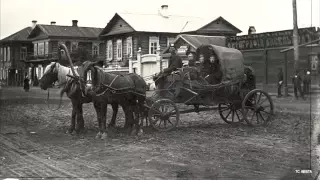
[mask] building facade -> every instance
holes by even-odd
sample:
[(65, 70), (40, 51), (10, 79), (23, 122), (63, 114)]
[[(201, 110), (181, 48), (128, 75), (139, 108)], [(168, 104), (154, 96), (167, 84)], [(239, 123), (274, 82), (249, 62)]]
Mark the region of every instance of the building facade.
[(129, 67), (129, 59), (136, 60), (139, 49), (141, 50), (140, 55), (144, 55), (148, 54), (153, 55), (157, 54), (157, 48), (159, 47), (161, 52), (171, 44), (179, 34), (209, 35), (212, 36), (236, 36), (241, 31), (223, 18), (219, 17), (215, 19), (206, 19), (195, 17), (175, 16), (167, 14), (168, 6), (163, 4), (158, 14), (143, 14), (121, 13), (116, 13), (107, 25), (102, 31), (98, 37), (106, 43), (106, 64), (115, 67)]
[(26, 59), (28, 52), (32, 50), (32, 44), (30, 40), (28, 40), (28, 36), (33, 28), (27, 27), (1, 40), (0, 41), (0, 78), (1, 84), (5, 85), (14, 86), (18, 86), (22, 85), (23, 79), (25, 72), (25, 67), (24, 60)]
[[(45, 68), (50, 62), (55, 61), (59, 59), (59, 53), (58, 46), (60, 42), (66, 45), (71, 55), (73, 61), (95, 60), (100, 58), (104, 59), (106, 53), (101, 49), (105, 49), (105, 46), (103, 42), (98, 40), (98, 36), (102, 30), (101, 28), (85, 27), (78, 27), (78, 20), (73, 20), (71, 26), (64, 26), (56, 25), (55, 21), (48, 25), (39, 24), (34, 26), (28, 38), (31, 42), (33, 47), (33, 52), (28, 55), (25, 62), (28, 69), (28, 73), (31, 78), (33, 82), (42, 77)], [(62, 54), (60, 63), (68, 66), (66, 58)]]

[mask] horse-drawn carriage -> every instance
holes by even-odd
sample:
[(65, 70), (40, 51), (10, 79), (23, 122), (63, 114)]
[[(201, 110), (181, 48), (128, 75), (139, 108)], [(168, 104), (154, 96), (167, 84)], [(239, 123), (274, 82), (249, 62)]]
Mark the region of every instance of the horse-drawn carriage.
[[(205, 61), (209, 59), (210, 54), (215, 54), (219, 61), (222, 78), (220, 83), (216, 84), (209, 84), (203, 77), (196, 75), (200, 71), (195, 67), (183, 67), (172, 73), (164, 78), (161, 88), (158, 87), (153, 96), (147, 98), (147, 102), (145, 106), (149, 108), (148, 117), (150, 124), (156, 129), (162, 131), (166, 131), (174, 129), (178, 125), (180, 118), (180, 114), (194, 111), (197, 112), (205, 110), (218, 109), (220, 117), (227, 123), (240, 123), (245, 122), (249, 125), (257, 125), (266, 124), (270, 121), (273, 114), (273, 103), (271, 97), (265, 92), (255, 88), (255, 77), (252, 68), (244, 65), (244, 58), (240, 51), (235, 49), (212, 45), (203, 45), (197, 49), (196, 56), (197, 62), (200, 56), (204, 57)], [(176, 103), (188, 105), (193, 105), (195, 109), (180, 111)], [(200, 106), (206, 106), (201, 109)], [(208, 106), (216, 106), (211, 108)], [(162, 78), (157, 78), (156, 81)]]
[[(99, 123), (99, 132), (96, 137), (104, 138), (106, 135), (106, 118), (107, 104), (111, 104), (113, 109), (113, 114), (109, 127), (114, 127), (119, 104), (125, 112), (126, 122), (125, 126), (130, 130), (134, 125), (136, 128), (136, 132), (140, 132), (140, 127), (139, 120), (147, 108), (149, 122), (156, 129), (162, 131), (167, 131), (175, 128), (179, 122), (180, 114), (194, 111), (196, 112), (213, 109), (218, 109), (220, 117), (227, 123), (240, 123), (245, 122), (250, 125), (262, 124), (266, 124), (270, 121), (273, 114), (273, 105), (272, 100), (266, 92), (255, 88), (255, 77), (252, 68), (244, 66), (244, 60), (241, 52), (235, 49), (222, 47), (213, 45), (203, 45), (197, 49), (196, 60), (200, 59), (207, 63), (214, 53), (219, 62), (215, 69), (218, 69), (221, 78), (218, 83), (213, 84), (201, 75), (200, 69), (196, 67), (184, 67), (164, 78), (160, 78), (154, 83), (159, 84), (159, 79), (164, 83), (156, 89), (154, 96), (146, 97), (146, 89), (147, 85), (144, 79), (140, 76), (133, 73), (124, 75), (115, 73), (104, 72), (104, 69), (99, 66), (100, 62), (93, 62), (87, 61), (82, 64), (80, 69), (76, 72), (66, 46), (62, 44), (58, 46), (66, 52), (70, 64), (70, 68), (64, 66), (56, 62), (52, 62), (46, 67), (44, 75), (40, 80), (40, 87), (45, 90), (56, 81), (63, 86), (61, 93), (61, 98), (65, 91), (73, 104), (72, 119), (68, 132), (70, 133), (74, 131), (79, 132), (84, 129), (84, 122), (82, 112), (82, 104), (93, 102), (97, 115), (97, 119)], [(178, 104), (193, 105), (194, 109), (180, 111), (177, 105)], [(92, 78), (92, 86), (86, 87), (86, 75), (90, 70)]]

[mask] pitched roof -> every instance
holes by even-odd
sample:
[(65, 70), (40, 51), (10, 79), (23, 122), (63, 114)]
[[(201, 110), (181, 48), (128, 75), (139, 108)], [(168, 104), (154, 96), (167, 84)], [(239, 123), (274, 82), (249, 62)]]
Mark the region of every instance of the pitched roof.
[[(87, 27), (69, 26), (49, 25), (45, 25), (39, 24), (33, 29), (39, 28), (43, 32), (45, 36), (50, 37), (73, 37), (92, 38), (97, 38), (102, 30), (104, 29), (102, 28)], [(29, 37), (32, 38), (35, 32), (33, 30)]]
[(126, 21), (131, 27), (137, 31), (148, 32), (165, 32), (176, 33), (192, 31), (197, 30), (197, 28), (200, 28), (208, 23), (212, 21), (212, 19), (206, 19), (197, 17), (181, 16), (172, 15), (167, 18), (162, 17), (161, 15), (155, 14), (140, 14), (122, 13), (118, 13), (120, 17)]
[(212, 21), (212, 18), (205, 18), (186, 16), (170, 15), (167, 19), (158, 14), (147, 14), (125, 13), (116, 13), (107, 25), (100, 35), (102, 36), (106, 34), (107, 29), (110, 29), (112, 25), (112, 21), (118, 16), (130, 25), (135, 31), (144, 32), (152, 32), (175, 33), (182, 33), (196, 31), (201, 28), (207, 25), (220, 18), (221, 18), (233, 27), (241, 32), (240, 30), (224, 19), (220, 17)]
[(5, 38), (1, 40), (0, 39), (0, 43), (2, 43), (12, 41), (29, 41), (28, 38), (29, 34), (31, 33), (32, 29), (31, 27), (27, 27), (23, 29)]
[[(173, 43), (175, 43), (180, 39), (182, 39), (194, 48), (196, 49), (202, 45), (204, 45), (211, 44), (225, 47), (226, 45), (226, 37), (220, 36), (211, 36), (197, 35), (193, 35), (181, 34), (180, 36), (179, 34)], [(162, 53), (163, 54), (167, 52), (169, 48), (168, 46)]]

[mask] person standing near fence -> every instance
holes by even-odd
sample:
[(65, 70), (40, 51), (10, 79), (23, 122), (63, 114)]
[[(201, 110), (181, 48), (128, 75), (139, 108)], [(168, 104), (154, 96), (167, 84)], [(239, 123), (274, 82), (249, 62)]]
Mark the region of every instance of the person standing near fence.
[(282, 91), (281, 93), (283, 82), (283, 73), (282, 68), (279, 68), (278, 77), (278, 85), (277, 83), (278, 89), (278, 97), (282, 97)]
[(296, 99), (298, 99), (298, 90), (300, 95), (304, 100), (304, 95), (301, 87), (301, 83), (302, 81), (301, 76), (299, 70), (296, 70), (296, 71), (292, 79), (294, 88), (294, 94)]

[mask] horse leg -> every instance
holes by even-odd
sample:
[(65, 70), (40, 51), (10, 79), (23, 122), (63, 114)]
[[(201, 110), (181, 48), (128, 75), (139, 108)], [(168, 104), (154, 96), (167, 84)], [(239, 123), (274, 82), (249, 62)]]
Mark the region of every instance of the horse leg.
[(101, 107), (100, 103), (94, 102), (93, 105), (94, 103), (94, 107), (96, 112), (99, 129), (99, 132), (97, 134), (95, 138), (97, 138), (95, 139), (101, 138), (102, 133), (100, 132), (102, 132), (101, 121), (101, 110), (100, 106)]
[(142, 112), (140, 104), (136, 104), (134, 107), (136, 116), (133, 118), (135, 118), (134, 121), (134, 125), (136, 130), (135, 134), (138, 135), (139, 135), (143, 132), (140, 131), (142, 131), (141, 126), (142, 126), (141, 123), (142, 122), (140, 118), (141, 116), (141, 112)]
[(126, 114), (127, 112), (127, 107), (124, 107), (127, 105), (123, 106), (122, 107), (123, 111), (125, 114), (125, 120), (124, 129), (128, 129), (129, 128), (129, 124), (127, 123), (129, 123), (128, 119), (128, 115)]
[(76, 108), (77, 108), (76, 103), (75, 104), (72, 100), (72, 110), (71, 119), (71, 123), (69, 128), (66, 133), (69, 134), (70, 134), (75, 130), (75, 126), (76, 112), (77, 111)]
[(101, 139), (105, 139), (107, 138), (107, 134), (106, 119), (107, 107), (107, 103), (102, 103), (101, 108), (101, 120), (102, 134)]
[(125, 118), (126, 122), (125, 123), (125, 127), (124, 127), (127, 131), (128, 135), (130, 135), (132, 130), (131, 126), (132, 124), (132, 113), (131, 108), (129, 104), (125, 104), (122, 106), (125, 114)]
[(79, 102), (77, 106), (78, 106), (77, 110), (78, 108), (77, 117), (77, 121), (76, 132), (79, 133), (83, 133), (84, 131), (84, 126), (83, 111), (83, 105), (80, 103)]
[(111, 127), (115, 127), (116, 123), (116, 119), (118, 111), (118, 109), (119, 105), (116, 103), (111, 103), (113, 112), (112, 118), (110, 124), (107, 126)]

